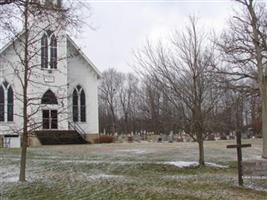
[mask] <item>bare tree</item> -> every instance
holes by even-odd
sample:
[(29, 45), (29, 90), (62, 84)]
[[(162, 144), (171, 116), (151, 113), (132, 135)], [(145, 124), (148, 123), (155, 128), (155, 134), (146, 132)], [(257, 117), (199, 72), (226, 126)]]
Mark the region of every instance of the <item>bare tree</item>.
[(224, 52), (224, 60), (232, 65), (225, 70), (236, 79), (251, 79), (253, 83), (242, 88), (253, 93), (259, 93), (261, 97), (262, 117), (263, 146), (263, 157), (267, 159), (267, 103), (266, 60), (267, 45), (266, 40), (267, 35), (266, 12), (266, 8), (265, 3), (254, 0), (235, 0), (240, 9), (236, 9), (234, 17), (230, 19), (228, 28), (222, 36), (223, 42), (219, 44), (220, 49)]
[(204, 165), (204, 140), (208, 132), (210, 132), (209, 127), (211, 117), (209, 117), (220, 96), (220, 90), (217, 88), (216, 77), (212, 72), (215, 64), (213, 48), (215, 48), (210, 44), (206, 34), (199, 29), (196, 18), (192, 17), (191, 16), (189, 25), (185, 27), (185, 31), (180, 34), (178, 31), (173, 35), (170, 49), (161, 43), (154, 49), (149, 43), (142, 52), (138, 52), (136, 56), (137, 64), (143, 72), (143, 74), (147, 74), (155, 80), (156, 80), (158, 89), (164, 93), (165, 98), (175, 106), (177, 112), (181, 113), (180, 124), (185, 132), (191, 136), (194, 140), (198, 142), (199, 148), (199, 165)]
[(123, 116), (124, 129), (124, 133), (128, 134), (130, 131), (129, 122), (133, 115), (134, 111), (134, 104), (138, 102), (135, 102), (134, 96), (136, 96), (138, 92), (138, 80), (133, 74), (129, 73), (125, 75), (123, 79), (122, 87), (120, 87), (119, 96), (120, 105)]
[(104, 101), (104, 103), (106, 103), (108, 107), (108, 112), (110, 113), (111, 119), (111, 131), (113, 135), (115, 134), (116, 130), (116, 124), (118, 115), (119, 97), (119, 91), (120, 91), (123, 84), (123, 75), (115, 70), (116, 69), (111, 68), (103, 73), (102, 80), (99, 89), (100, 89), (100, 93), (99, 95), (100, 99)]

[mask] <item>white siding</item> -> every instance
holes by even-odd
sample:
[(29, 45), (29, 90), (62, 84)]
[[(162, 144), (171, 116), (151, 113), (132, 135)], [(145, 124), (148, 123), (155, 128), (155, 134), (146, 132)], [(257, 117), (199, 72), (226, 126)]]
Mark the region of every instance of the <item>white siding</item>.
[(98, 81), (98, 76), (91, 66), (89, 64), (77, 51), (70, 41), (68, 41), (67, 50), (68, 48), (68, 82), (69, 86), (68, 91), (70, 97), (69, 100), (69, 112), (72, 120), (72, 94), (74, 89), (77, 85), (81, 85), (85, 91), (86, 97), (86, 122), (80, 122), (78, 123), (85, 132), (89, 134), (94, 134), (98, 133), (98, 99), (97, 95)]

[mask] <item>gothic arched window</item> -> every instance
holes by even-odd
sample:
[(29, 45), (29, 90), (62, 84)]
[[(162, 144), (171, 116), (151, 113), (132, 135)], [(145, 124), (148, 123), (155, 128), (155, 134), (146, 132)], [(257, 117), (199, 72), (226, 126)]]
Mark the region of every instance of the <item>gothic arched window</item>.
[(57, 40), (54, 34), (51, 36), (50, 45), (50, 63), (51, 69), (56, 69), (57, 67)]
[(6, 81), (4, 81), (0, 86), (0, 121), (4, 122), (5, 121), (11, 122), (13, 121), (14, 109), (14, 96), (12, 86)]
[(42, 35), (41, 44), (41, 68), (48, 68), (48, 38), (46, 33), (44, 33), (43, 37)]
[(14, 111), (13, 108), (14, 104), (13, 91), (12, 87), (10, 86), (8, 89), (8, 93), (7, 98), (8, 96), (7, 101), (7, 118), (8, 120), (6, 121), (13, 121), (13, 115)]
[(41, 100), (41, 103), (44, 104), (58, 104), (57, 98), (55, 94), (54, 94), (50, 89), (46, 91), (43, 96)]
[(78, 109), (78, 94), (76, 89), (74, 89), (73, 94), (73, 98), (72, 96), (73, 100), (73, 120), (74, 122), (78, 122), (78, 117), (79, 119), (78, 114), (79, 116)]
[(0, 85), (0, 121), (3, 121), (1, 122), (5, 121), (5, 91), (2, 85)]
[(80, 121), (81, 122), (86, 122), (86, 97), (85, 93), (83, 89), (79, 84), (74, 90), (73, 93), (73, 121), (76, 122)]
[(85, 94), (83, 89), (82, 88), (80, 95), (80, 118), (81, 122), (86, 122), (86, 99)]

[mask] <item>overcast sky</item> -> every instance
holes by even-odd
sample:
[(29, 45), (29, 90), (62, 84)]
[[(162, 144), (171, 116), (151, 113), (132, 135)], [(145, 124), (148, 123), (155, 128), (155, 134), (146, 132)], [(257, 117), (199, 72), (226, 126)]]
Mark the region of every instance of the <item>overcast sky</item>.
[(94, 1), (84, 0), (92, 7), (92, 17), (88, 20), (96, 29), (95, 31), (88, 29), (84, 29), (75, 39), (81, 48), (97, 67), (102, 71), (110, 67), (113, 67), (120, 71), (125, 72), (133, 71), (130, 66), (132, 62), (133, 56), (132, 51), (142, 47), (147, 39), (155, 41), (159, 39), (168, 37), (174, 29), (181, 30), (191, 14), (200, 17), (200, 23), (206, 27), (211, 28), (218, 32), (222, 29), (232, 12), (232, 3), (228, 0), (179, 0), (173, 1), (169, 0), (163, 1), (151, 0), (121, 1), (123, 0), (114, 1), (102, 0)]

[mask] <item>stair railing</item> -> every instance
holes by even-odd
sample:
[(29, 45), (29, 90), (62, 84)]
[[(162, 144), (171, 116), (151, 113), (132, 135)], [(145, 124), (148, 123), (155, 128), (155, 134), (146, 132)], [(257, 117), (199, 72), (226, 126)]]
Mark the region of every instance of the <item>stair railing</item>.
[(85, 140), (86, 138), (86, 133), (82, 127), (77, 123), (71, 122), (69, 122), (69, 127), (74, 130), (78, 132)]

